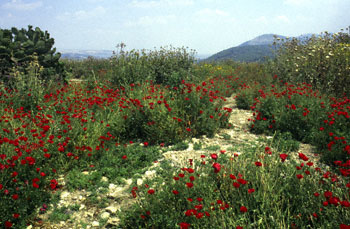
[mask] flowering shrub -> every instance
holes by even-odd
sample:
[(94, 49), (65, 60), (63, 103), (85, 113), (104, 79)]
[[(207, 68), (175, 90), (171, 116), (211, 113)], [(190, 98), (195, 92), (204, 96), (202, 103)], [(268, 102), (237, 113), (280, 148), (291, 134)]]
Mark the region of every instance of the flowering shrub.
[[(182, 70), (171, 72), (171, 77), (161, 82), (141, 78), (116, 80), (114, 85), (107, 81), (100, 81), (105, 75), (108, 80), (115, 73), (128, 74), (141, 66), (137, 63), (129, 68), (122, 64), (115, 68), (103, 69), (96, 74), (94, 67), (90, 81), (65, 85), (44, 85), (39, 81), (33, 81), (16, 90), (0, 85), (0, 207), (0, 223), (2, 227), (22, 228), (36, 213), (45, 211), (53, 193), (62, 188), (57, 175), (67, 174), (66, 188), (71, 189), (80, 187), (95, 189), (90, 185), (104, 176), (114, 182), (142, 171), (160, 157), (161, 152), (157, 146), (161, 147), (202, 135), (213, 136), (220, 128), (229, 126), (228, 120), (233, 108), (224, 106), (227, 97), (238, 90), (238, 106), (252, 110), (251, 128), (253, 132), (275, 135), (265, 148), (248, 148), (240, 157), (236, 153), (231, 158), (225, 150), (207, 155), (203, 154), (198, 162), (191, 160), (187, 168), (165, 167), (161, 176), (145, 185), (131, 188), (131, 195), (138, 200), (138, 204), (125, 211), (121, 220), (121, 227), (217, 228), (267, 227), (316, 228), (320, 227), (335, 228), (350, 225), (349, 204), (350, 149), (349, 98), (327, 98), (307, 83), (289, 84), (276, 76), (264, 78), (264, 73), (259, 66), (258, 77), (254, 77), (252, 65), (217, 65), (203, 66), (204, 70), (194, 69), (196, 77), (182, 78)], [(326, 171), (300, 151), (296, 162), (289, 153), (298, 147), (295, 139), (316, 145), (323, 160), (337, 170)], [(76, 181), (81, 170), (87, 171), (98, 170), (94, 175)], [(28, 72), (33, 75), (40, 67), (34, 62)], [(140, 78), (144, 71), (140, 68), (136, 75)], [(94, 62), (95, 67), (104, 63)], [(249, 78), (243, 77), (246, 72)]]
[(260, 95), (254, 99), (254, 103), (249, 107), (254, 111), (253, 115), (254, 117), (251, 121), (251, 128), (253, 132), (269, 134), (273, 135), (275, 131), (280, 132), (289, 132), (294, 139), (304, 142), (314, 144), (325, 162), (332, 165), (337, 160), (345, 162), (350, 158), (348, 148), (348, 142), (350, 138), (347, 130), (349, 129), (349, 106), (346, 105), (350, 102), (347, 98), (339, 99), (322, 97), (320, 93), (312, 89), (311, 85), (305, 84), (294, 85), (286, 83), (282, 86), (270, 85), (271, 86), (259, 89)]
[(135, 226), (144, 228), (155, 227), (174, 228), (172, 227), (189, 228), (244, 228), (257, 227), (261, 228), (274, 227), (278, 228), (283, 227), (299, 228), (310, 227), (315, 228), (324, 226), (334, 228), (338, 228), (341, 224), (350, 225), (348, 209), (350, 205), (348, 191), (350, 187), (349, 179), (345, 176), (340, 177), (335, 174), (317, 167), (305, 154), (299, 153), (299, 159), (295, 161), (289, 159), (288, 154), (276, 152), (269, 147), (261, 150), (256, 149), (239, 156), (229, 157), (225, 154), (202, 155), (200, 161), (190, 160), (189, 167), (185, 167), (180, 170), (173, 168), (163, 174), (161, 182), (131, 188), (138, 202), (129, 210), (125, 209), (121, 215), (121, 227), (128, 227)]
[[(0, 206), (2, 210), (0, 214), (1, 225), (23, 226), (28, 218), (36, 212), (37, 208), (50, 199), (50, 193), (60, 187), (56, 179), (58, 174), (100, 166), (120, 168), (117, 172), (101, 168), (102, 173), (95, 176), (117, 176), (122, 177), (150, 165), (159, 155), (159, 150), (151, 150), (154, 144), (160, 145), (171, 144), (202, 134), (213, 135), (221, 127), (227, 126), (231, 108), (223, 107), (224, 95), (233, 89), (227, 87), (226, 92), (221, 90), (225, 76), (196, 84), (183, 81), (176, 88), (157, 84), (147, 81), (137, 84), (132, 83), (124, 87), (114, 88), (107, 83), (59, 85), (43, 88), (41, 82), (33, 82), (35, 91), (17, 90), (12, 90), (1, 85), (0, 90), (0, 121), (1, 125), (0, 142)], [(131, 152), (125, 147), (133, 142), (140, 143), (148, 149), (141, 153), (136, 149)], [(34, 102), (30, 102), (31, 96), (35, 96)], [(74, 188), (74, 183), (66, 183)]]
[(273, 62), (271, 62), (269, 67), (272, 74), (276, 74), (281, 77), (284, 81), (295, 84), (305, 82), (313, 86), (314, 89), (317, 89), (325, 92), (332, 93), (337, 96), (349, 95), (350, 88), (349, 87), (350, 83), (349, 79), (350, 71), (350, 38), (348, 34), (341, 32), (332, 34), (326, 32), (318, 37), (314, 36), (306, 40), (289, 39), (283, 41), (278, 52), (277, 57)]

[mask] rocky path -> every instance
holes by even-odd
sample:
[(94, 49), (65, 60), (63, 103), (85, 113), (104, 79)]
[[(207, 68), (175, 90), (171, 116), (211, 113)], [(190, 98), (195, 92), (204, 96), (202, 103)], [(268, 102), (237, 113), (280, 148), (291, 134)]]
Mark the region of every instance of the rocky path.
[[(57, 228), (61, 229), (68, 228), (118, 228), (118, 224), (119, 220), (116, 213), (122, 208), (130, 206), (135, 201), (130, 194), (131, 185), (133, 181), (131, 178), (126, 180), (124, 185), (119, 185), (110, 183), (107, 191), (99, 193), (97, 189), (98, 196), (92, 196), (92, 193), (85, 190), (79, 190), (72, 192), (65, 190), (61, 192), (59, 203), (57, 207), (61, 208), (65, 206), (77, 206), (76, 209), (68, 208), (61, 214), (70, 215), (70, 219), (56, 223), (49, 222), (50, 211), (38, 216), (40, 220), (27, 227), (27, 229), (36, 228)], [(234, 128), (228, 129), (222, 129), (212, 138), (203, 137), (198, 139), (194, 137), (186, 150), (176, 151), (169, 150), (163, 154), (164, 158), (160, 158), (159, 163), (163, 160), (170, 160), (174, 166), (183, 166), (190, 159), (199, 158), (201, 154), (208, 152), (213, 149), (226, 150), (227, 154), (239, 154), (244, 151), (244, 146), (247, 144), (259, 145), (260, 144), (266, 144), (266, 140), (273, 137), (265, 136), (258, 136), (249, 132), (248, 124), (248, 120), (252, 115), (251, 111), (241, 110), (237, 108), (234, 97), (229, 97), (226, 102), (225, 107), (229, 107), (233, 109), (230, 118), (230, 122)], [(156, 176), (156, 172), (155, 167), (160, 164), (158, 163), (150, 167), (146, 173), (142, 175), (142, 178), (137, 179), (137, 185), (142, 184), (143, 180)], [(302, 144), (300, 149), (304, 153), (310, 154), (312, 146)], [(64, 185), (65, 180), (62, 176), (59, 183)], [(92, 197), (96, 202), (101, 204), (90, 204)], [(195, 149), (196, 144), (202, 145), (200, 150)], [(101, 178), (108, 182), (106, 176)], [(89, 173), (85, 172), (86, 176)]]

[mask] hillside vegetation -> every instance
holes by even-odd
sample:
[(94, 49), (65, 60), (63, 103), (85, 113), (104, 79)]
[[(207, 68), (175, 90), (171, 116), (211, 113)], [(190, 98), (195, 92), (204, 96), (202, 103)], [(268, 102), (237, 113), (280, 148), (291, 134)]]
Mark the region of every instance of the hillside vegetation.
[[(285, 40), (279, 47), (276, 58), (263, 64), (228, 61), (216, 63), (196, 63), (193, 51), (182, 48), (166, 47), (155, 50), (127, 50), (122, 43), (111, 59), (66, 60), (57, 62), (51, 42), (42, 53), (26, 51), (28, 47), (41, 47), (48, 35), (35, 30), (43, 40), (30, 46), (18, 45), (22, 41), (9, 35), (19, 30), (0, 32), (12, 51), (0, 55), (2, 66), (0, 92), (0, 225), (5, 228), (24, 228), (37, 222), (41, 215), (53, 211), (47, 223), (71, 221), (72, 212), (83, 211), (83, 206), (72, 204), (63, 207), (60, 201), (60, 193), (87, 190), (91, 193), (84, 206), (91, 208), (103, 207), (105, 203), (116, 199), (97, 199), (98, 195), (107, 191), (109, 186), (122, 186), (127, 178), (132, 180), (128, 192), (133, 201), (118, 213), (120, 220), (115, 227), (126, 228), (345, 228), (350, 227), (350, 131), (350, 57), (350, 39), (348, 34), (342, 33), (311, 38), (302, 43), (295, 39)], [(251, 110), (248, 131), (270, 137), (259, 146), (242, 146), (239, 154), (235, 145), (225, 151), (219, 146), (204, 150), (200, 157), (190, 159), (186, 166), (179, 166), (164, 158), (164, 154), (173, 149), (184, 149), (193, 138), (214, 137), (222, 128), (233, 128), (230, 118), (232, 107), (226, 102), (233, 99), (239, 108)], [(157, 174), (141, 183), (136, 182), (155, 162), (160, 164)], [(297, 150), (300, 142), (313, 145), (316, 151), (311, 155)], [(107, 226), (107, 221), (100, 216), (99, 227)], [(86, 228), (89, 222), (76, 222), (81, 227)], [(201, 151), (200, 140), (192, 145)], [(25, 54), (29, 58), (13, 61)], [(22, 40), (31, 44), (29, 35)]]

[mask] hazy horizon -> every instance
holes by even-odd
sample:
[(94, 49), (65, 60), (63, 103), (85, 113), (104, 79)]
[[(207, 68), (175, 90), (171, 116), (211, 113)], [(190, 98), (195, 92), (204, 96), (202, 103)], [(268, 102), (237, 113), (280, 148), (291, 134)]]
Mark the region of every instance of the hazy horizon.
[(162, 46), (187, 47), (195, 50), (200, 55), (209, 55), (240, 44), (263, 34), (278, 34), (286, 36), (298, 36), (306, 33), (337, 32), (349, 26), (348, 8), (350, 10), (350, 0), (277, 0), (255, 1), (238, 0), (234, 1), (224, 0), (135, 0), (128, 1), (120, 0), (102, 0), (70, 1), (66, 0), (56, 1), (30, 0), (0, 0), (0, 28), (26, 28), (29, 24), (48, 31), (55, 40), (55, 46), (58, 51), (65, 50), (116, 50), (116, 45), (122, 42), (126, 44), (126, 49), (152, 49)]

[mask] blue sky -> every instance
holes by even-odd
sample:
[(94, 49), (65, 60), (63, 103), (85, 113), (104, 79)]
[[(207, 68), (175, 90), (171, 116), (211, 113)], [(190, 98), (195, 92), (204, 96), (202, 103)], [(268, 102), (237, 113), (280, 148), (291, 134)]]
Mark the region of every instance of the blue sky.
[(350, 25), (350, 0), (344, 0), (83, 0), (0, 0), (0, 28), (27, 28), (28, 24), (47, 30), (55, 40), (55, 46), (58, 50), (77, 49), (100, 50), (100, 49), (115, 50), (118, 43), (123, 42), (127, 45), (126, 49), (151, 49), (169, 45), (176, 47), (188, 47), (195, 50), (200, 54), (213, 54), (217, 52), (240, 44), (257, 36), (267, 33), (273, 33), (288, 36), (296, 36), (306, 33), (319, 33), (324, 31), (337, 32)]

